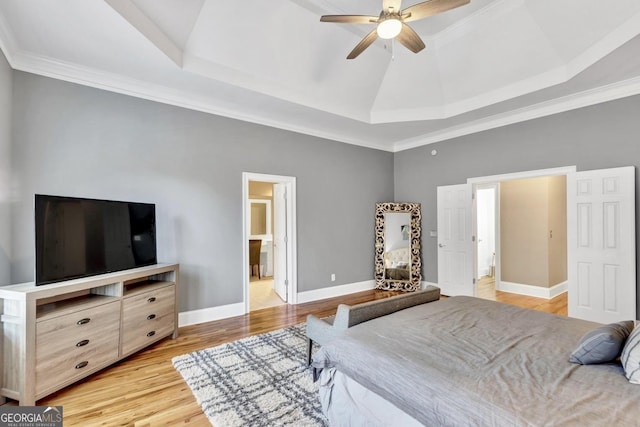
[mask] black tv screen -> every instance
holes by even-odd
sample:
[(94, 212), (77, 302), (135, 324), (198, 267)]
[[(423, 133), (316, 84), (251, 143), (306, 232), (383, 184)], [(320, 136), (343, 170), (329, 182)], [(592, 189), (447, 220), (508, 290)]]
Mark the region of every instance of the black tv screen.
[(42, 195), (35, 195), (35, 230), (36, 260), (35, 279), (36, 286), (65, 280), (95, 275), (149, 265), (157, 264), (155, 225), (155, 205), (151, 204)]

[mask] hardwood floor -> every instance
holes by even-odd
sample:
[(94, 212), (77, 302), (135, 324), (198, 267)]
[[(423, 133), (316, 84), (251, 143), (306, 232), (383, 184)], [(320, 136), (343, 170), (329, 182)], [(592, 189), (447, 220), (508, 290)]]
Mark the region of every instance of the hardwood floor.
[[(187, 385), (171, 364), (172, 357), (196, 350), (214, 346), (252, 335), (266, 332), (305, 321), (308, 314), (314, 314), (322, 317), (334, 314), (339, 303), (354, 304), (387, 297), (400, 293), (372, 290), (341, 297), (292, 306), (271, 307), (242, 316), (180, 328), (180, 335), (176, 340), (166, 339), (147, 349), (42, 400), (38, 401), (38, 405), (63, 405), (65, 427), (76, 426), (205, 426), (209, 424)], [(550, 301), (496, 292), (495, 299), (517, 305), (555, 313), (562, 313), (563, 301)], [(566, 296), (563, 309), (566, 315)]]
[(553, 313), (558, 315), (567, 316), (567, 293), (560, 294), (554, 298), (548, 300), (543, 298), (539, 298), (499, 291), (495, 290), (495, 283), (493, 278), (487, 277), (483, 277), (478, 282), (478, 297), (498, 301), (515, 305), (531, 309)]

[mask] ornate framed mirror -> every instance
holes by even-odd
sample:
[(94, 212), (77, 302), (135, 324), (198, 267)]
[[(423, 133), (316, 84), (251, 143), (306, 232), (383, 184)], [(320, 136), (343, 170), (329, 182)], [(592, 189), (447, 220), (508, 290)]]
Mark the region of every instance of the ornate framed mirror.
[(376, 289), (411, 291), (415, 291), (421, 288), (421, 208), (420, 203), (398, 203), (387, 202), (376, 204), (375, 223), (375, 275)]

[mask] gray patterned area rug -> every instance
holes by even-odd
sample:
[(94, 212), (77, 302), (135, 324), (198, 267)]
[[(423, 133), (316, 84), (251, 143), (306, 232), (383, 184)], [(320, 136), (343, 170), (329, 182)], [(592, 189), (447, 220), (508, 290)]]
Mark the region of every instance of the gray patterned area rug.
[(182, 376), (191, 389), (206, 416), (215, 427), (242, 426), (270, 426), (279, 425), (302, 426), (325, 426), (329, 423), (322, 414), (318, 397), (318, 385), (313, 382), (311, 373), (306, 364), (306, 346), (305, 323), (176, 357), (172, 359), (174, 367)]

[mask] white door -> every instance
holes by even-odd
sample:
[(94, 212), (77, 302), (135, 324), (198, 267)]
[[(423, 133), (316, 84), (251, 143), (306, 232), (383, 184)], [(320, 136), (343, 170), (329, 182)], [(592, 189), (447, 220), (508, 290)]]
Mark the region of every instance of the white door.
[(274, 184), (273, 188), (274, 206), (274, 233), (273, 242), (274, 262), (273, 285), (275, 291), (283, 301), (287, 302), (288, 293), (287, 260), (287, 247), (288, 243), (287, 230), (288, 221), (287, 216), (287, 184)]
[(462, 184), (461, 185), (441, 186), (437, 187), (438, 269), (438, 284), (442, 294), (450, 296), (459, 295), (475, 296), (475, 287), (473, 274), (474, 266), (474, 256), (472, 236), (472, 184)]
[(623, 167), (619, 168), (571, 173), (567, 175), (567, 197), (568, 301), (568, 316), (603, 323), (609, 323), (624, 320), (636, 319), (635, 212), (635, 167)]

